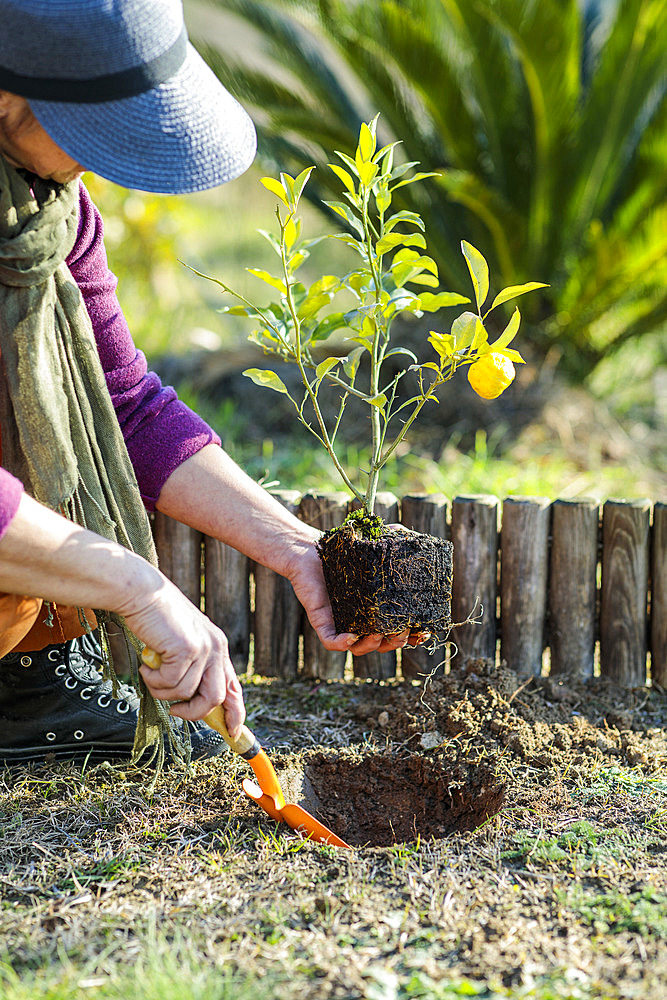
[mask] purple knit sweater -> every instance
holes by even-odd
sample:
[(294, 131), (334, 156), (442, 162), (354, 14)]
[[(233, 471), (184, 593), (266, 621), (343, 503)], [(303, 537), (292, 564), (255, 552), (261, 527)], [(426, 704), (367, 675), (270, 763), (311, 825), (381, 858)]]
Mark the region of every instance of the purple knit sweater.
[[(220, 440), (207, 424), (178, 399), (173, 388), (162, 386), (157, 374), (148, 371), (145, 357), (135, 346), (115, 293), (117, 280), (108, 267), (104, 245), (102, 219), (81, 182), (79, 205), (80, 209), (77, 239), (67, 263), (84, 299), (92, 324), (99, 354), (109, 390), (146, 507), (153, 511), (164, 482), (183, 461), (211, 442), (219, 444)], [(4, 469), (0, 469), (0, 538), (17, 511), (23, 490), (21, 482)]]

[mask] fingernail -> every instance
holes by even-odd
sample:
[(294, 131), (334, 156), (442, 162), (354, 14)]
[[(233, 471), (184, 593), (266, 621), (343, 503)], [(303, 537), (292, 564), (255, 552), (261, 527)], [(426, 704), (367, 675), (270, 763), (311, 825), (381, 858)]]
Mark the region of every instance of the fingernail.
[(347, 642), (348, 647), (350, 647), (356, 643), (359, 639), (359, 635), (355, 635), (351, 634), (347, 641)]

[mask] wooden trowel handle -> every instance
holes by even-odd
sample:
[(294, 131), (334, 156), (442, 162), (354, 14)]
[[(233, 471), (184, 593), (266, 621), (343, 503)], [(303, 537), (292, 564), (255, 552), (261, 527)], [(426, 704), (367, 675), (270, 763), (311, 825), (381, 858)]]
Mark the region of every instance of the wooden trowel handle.
[[(223, 707), (219, 704), (204, 717), (204, 721), (221, 735), (233, 751), (251, 761), (261, 750), (261, 746), (252, 731), (244, 724), (238, 737), (234, 739), (229, 733), (226, 725)], [(160, 669), (161, 659), (160, 653), (146, 646), (142, 653), (142, 662), (151, 669)]]

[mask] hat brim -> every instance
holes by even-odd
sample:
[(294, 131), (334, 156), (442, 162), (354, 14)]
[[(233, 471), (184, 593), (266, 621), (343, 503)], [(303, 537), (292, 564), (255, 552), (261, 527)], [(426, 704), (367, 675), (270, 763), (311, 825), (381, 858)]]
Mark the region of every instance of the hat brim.
[(30, 100), (30, 106), (39, 122), (55, 142), (83, 167), (122, 186), (152, 192), (176, 194), (204, 190), (231, 180), (243, 173), (253, 161), (256, 150), (256, 134), (251, 118), (224, 87), (192, 46), (188, 44), (187, 56), (179, 71), (167, 81), (139, 95), (114, 101), (79, 104)]

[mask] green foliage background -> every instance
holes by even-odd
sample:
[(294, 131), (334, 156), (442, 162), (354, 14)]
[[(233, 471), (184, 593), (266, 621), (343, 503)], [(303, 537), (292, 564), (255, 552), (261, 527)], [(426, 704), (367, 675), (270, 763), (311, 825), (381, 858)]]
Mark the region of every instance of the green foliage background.
[[(588, 374), (610, 349), (664, 326), (667, 314), (667, 0), (409, 0), (190, 0), (193, 37), (219, 77), (250, 109), (259, 125), (262, 157), (294, 175), (311, 162), (325, 163), (333, 150), (353, 147), (361, 120), (381, 111), (378, 135), (382, 143), (401, 139), (405, 157), (442, 174), (426, 190), (406, 189), (403, 204), (428, 219), (432, 252), (448, 287), (459, 287), (464, 278), (457, 249), (463, 237), (479, 247), (504, 286), (538, 277), (552, 286), (533, 307), (533, 341), (543, 352), (557, 343), (563, 368), (578, 378)], [(311, 187), (327, 198), (329, 178), (321, 169)]]
[[(270, 226), (276, 199), (258, 183), (260, 175), (331, 159), (331, 151), (352, 146), (361, 120), (380, 111), (381, 139), (401, 138), (405, 156), (444, 173), (440, 179), (404, 190), (405, 208), (415, 208), (428, 220), (430, 249), (450, 287), (461, 286), (459, 241), (468, 238), (485, 253), (500, 284), (540, 277), (552, 286), (527, 314), (522, 343), (533, 340), (531, 376), (545, 363), (544, 399), (548, 402), (563, 375), (582, 388), (577, 397), (591, 413), (589, 441), (577, 440), (565, 414), (556, 434), (541, 425), (517, 442), (500, 414), (496, 425), (478, 433), (471, 451), (450, 434), (440, 453), (416, 448), (386, 471), (388, 488), (535, 492), (663, 497), (667, 491), (664, 447), (667, 391), (667, 0), (550, 0), (538, 4), (516, 0), (380, 0), (299, 0), (185, 0), (189, 32), (229, 88), (239, 95), (259, 126), (260, 147), (257, 163), (243, 178), (208, 193), (175, 198), (126, 192), (94, 177), (85, 178), (104, 216), (110, 264), (120, 278), (119, 296), (137, 343), (152, 359), (213, 349), (246, 367), (245, 328), (236, 318), (220, 316), (218, 292), (186, 271), (179, 259), (247, 291), (258, 292), (244, 268), (269, 266), (273, 252), (255, 230)], [(255, 475), (296, 487), (331, 485), (325, 463), (292, 440), (256, 426), (254, 389), (248, 387), (248, 404), (203, 400), (195, 378), (178, 382), (179, 393), (216, 425), (233, 454)], [(317, 170), (309, 187), (320, 198), (329, 198), (326, 168)], [(315, 251), (306, 276), (310, 281), (333, 268)], [(332, 228), (315, 205), (306, 224), (313, 234)], [(619, 421), (625, 442), (609, 441), (606, 420)], [(433, 323), (446, 331), (447, 313)]]

